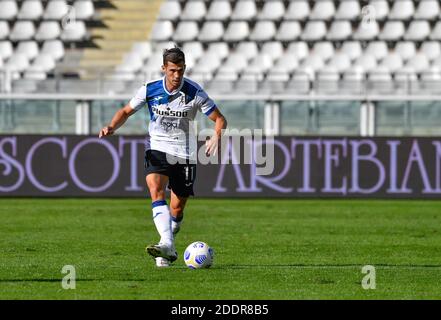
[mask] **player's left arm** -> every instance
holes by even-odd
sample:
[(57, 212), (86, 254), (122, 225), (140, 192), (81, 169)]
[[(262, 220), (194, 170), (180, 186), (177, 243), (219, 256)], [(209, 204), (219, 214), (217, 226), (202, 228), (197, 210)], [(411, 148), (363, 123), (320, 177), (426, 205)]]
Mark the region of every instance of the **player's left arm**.
[(215, 122), (215, 129), (214, 127), (215, 132), (211, 138), (210, 139), (206, 141), (206, 151), (205, 151), (208, 156), (215, 155), (216, 155), (217, 150), (219, 145), (219, 142), (224, 132), (224, 131), (227, 127), (227, 121), (217, 107), (215, 107), (215, 108), (208, 116), (208, 118)]

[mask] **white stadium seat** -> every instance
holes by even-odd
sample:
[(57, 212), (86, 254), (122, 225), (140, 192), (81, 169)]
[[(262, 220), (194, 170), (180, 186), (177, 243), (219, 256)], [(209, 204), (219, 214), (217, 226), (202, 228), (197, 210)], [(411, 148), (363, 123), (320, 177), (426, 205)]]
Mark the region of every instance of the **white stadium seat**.
[(281, 70), (285, 70), (290, 73), (294, 71), (298, 66), (299, 64), (298, 57), (293, 53), (286, 52), (277, 60), (272, 69), (277, 71), (280, 72)]
[(320, 69), (324, 66), (324, 62), (322, 58), (319, 54), (315, 53), (310, 53), (301, 63), (301, 67), (304, 68), (308, 68), (314, 71), (314, 72)]
[(41, 54), (48, 54), (52, 56), (55, 61), (57, 61), (64, 57), (65, 52), (63, 43), (59, 40), (48, 40), (50, 41), (45, 41), (41, 49)]
[(293, 41), (297, 39), (301, 34), (301, 27), (299, 22), (297, 21), (283, 21), (280, 25), (276, 35), (275, 39), (281, 41)]
[(409, 26), (405, 36), (404, 38), (407, 40), (418, 41), (422, 41), (426, 39), (430, 34), (431, 30), (430, 25), (428, 21), (412, 21)]
[(148, 58), (152, 53), (152, 46), (151, 42), (144, 41), (142, 42), (135, 42), (132, 46), (131, 54), (132, 53), (136, 54), (144, 60)]
[(14, 25), (14, 26), (9, 36), (10, 40), (15, 41), (29, 40), (33, 38), (35, 34), (35, 27), (33, 22), (29, 21), (17, 21)]
[(296, 1), (290, 1), (284, 17), (285, 20), (304, 20), (308, 17), (310, 13), (310, 9), (309, 4), (307, 0), (300, 0)]
[(362, 49), (361, 45), (359, 41), (346, 41), (348, 42), (344, 42), (341, 47), (341, 51), (345, 53), (350, 59), (351, 60), (353, 60), (359, 57), (362, 53)]
[(368, 72), (368, 77), (369, 83), (371, 87), (375, 92), (382, 93), (386, 93), (391, 92), (393, 88), (392, 77), (392, 76), (389, 69), (383, 66), (379, 66), (379, 67), (373, 69)]
[(275, 0), (271, 1), (269, 1), (265, 2), (261, 12), (258, 14), (257, 18), (261, 20), (272, 20), (274, 21), (282, 19), (283, 16), (285, 12), (285, 9), (283, 1)]
[(206, 8), (205, 3), (204, 1), (188, 1), (185, 6), (180, 17), (182, 21), (183, 20), (194, 20), (198, 21), (202, 19), (206, 14), (207, 12)]
[(87, 20), (92, 19), (95, 13), (95, 9), (94, 6), (93, 1), (89, 0), (76, 0), (74, 4), (75, 15), (76, 19), (83, 20)]
[(5, 68), (9, 69), (13, 71), (22, 72), (29, 66), (29, 61), (26, 55), (22, 53), (14, 53), (9, 59), (5, 65)]
[(32, 67), (37, 68), (45, 72), (49, 72), (55, 68), (55, 62), (53, 58), (50, 54), (41, 53), (41, 54), (36, 57), (31, 66), (32, 69)]
[(245, 21), (232, 21), (234, 22), (230, 22), (224, 34), (223, 39), (228, 42), (237, 42), (242, 41), (248, 37), (249, 35), (249, 26), (247, 22)]
[(52, 40), (57, 39), (61, 34), (61, 30), (60, 25), (58, 21), (43, 21), (40, 25), (35, 35), (35, 39), (39, 41)]
[(334, 47), (332, 43), (331, 42), (323, 41), (322, 42), (318, 42), (314, 43), (313, 48), (313, 52), (321, 56), (321, 58), (325, 61), (329, 60), (334, 54)]
[(255, 18), (257, 14), (257, 9), (256, 4), (254, 0), (239, 0), (234, 8), (231, 18), (233, 20), (251, 20)]
[(255, 57), (259, 52), (256, 42), (250, 41), (245, 41), (247, 42), (242, 42), (237, 45), (236, 50), (236, 51), (241, 53), (249, 60)]
[(347, 39), (351, 36), (353, 31), (352, 28), (350, 21), (333, 21), (331, 25), (326, 38), (329, 40), (339, 41)]
[(268, 41), (274, 38), (276, 34), (276, 27), (274, 22), (270, 21), (261, 21), (257, 22), (253, 30), (249, 36), (250, 40), (257, 41)]
[(377, 67), (377, 62), (376, 58), (373, 55), (365, 53), (358, 57), (353, 64), (354, 67), (359, 67), (365, 72), (367, 72)]
[(3, 60), (5, 60), (9, 58), (13, 53), (13, 47), (11, 42), (9, 41), (0, 41), (0, 58)]
[(410, 59), (408, 61), (406, 64), (407, 67), (410, 67), (414, 69), (417, 73), (422, 71), (428, 68), (430, 64), (429, 61), (424, 53), (420, 53), (421, 52), (418, 53)]
[(323, 0), (321, 1), (317, 1), (315, 2), (309, 17), (313, 20), (328, 20), (335, 16), (335, 9), (334, 2), (330, 0)]
[(415, 13), (414, 18), (417, 19), (429, 20), (436, 19), (440, 13), (440, 5), (438, 0), (425, 0), (423, 1), (419, 1), (417, 9)]
[(198, 35), (199, 31), (197, 23), (194, 21), (180, 21), (176, 29), (173, 34), (173, 40), (179, 42), (193, 41)]
[(324, 38), (327, 32), (326, 24), (322, 21), (308, 21), (301, 36), (302, 41), (303, 40), (310, 41), (315, 41), (320, 40)]
[(226, 0), (222, 0), (224, 1), (215, 1), (211, 2), (211, 4), (208, 10), (206, 17), (207, 20), (222, 20), (220, 21), (226, 20), (230, 17), (232, 13), (232, 9), (230, 1)]
[(28, 59), (29, 60), (33, 60), (39, 53), (39, 49), (37, 43), (34, 41), (23, 41), (18, 44), (18, 45), (14, 53), (14, 54), (19, 53), (25, 54)]
[(430, 39), (433, 40), (441, 40), (441, 21), (438, 21), (435, 26), (432, 30), (432, 31), (430, 35)]
[(367, 12), (370, 14), (375, 14), (371, 17), (378, 21), (383, 21), (389, 14), (390, 9), (389, 4), (387, 0), (372, 0), (369, 2), (369, 6), (372, 6), (374, 12)]
[(399, 54), (395, 52), (391, 52), (386, 56), (383, 58), (379, 66), (387, 69), (391, 72), (395, 72), (395, 71), (403, 66), (403, 60)]
[(351, 60), (346, 53), (342, 52), (338, 52), (332, 56), (327, 65), (335, 68), (339, 72), (343, 72), (351, 67)]
[(348, 20), (353, 20), (359, 17), (361, 12), (360, 4), (358, 0), (346, 0), (348, 1), (343, 1), (339, 2), (339, 5), (337, 11), (335, 15), (335, 19)]
[(12, 20), (17, 16), (18, 12), (18, 10), (17, 1), (13, 0), (2, 0), (4, 1), (0, 1), (0, 20)]
[(353, 36), (354, 39), (359, 40), (371, 40), (377, 37), (379, 33), (379, 26), (377, 21), (373, 20), (368, 24), (364, 24), (363, 22), (359, 23), (357, 28)]
[(176, 20), (180, 17), (181, 13), (181, 6), (179, 1), (164, 1), (161, 6), (160, 9), (158, 19), (161, 20), (168, 20), (172, 21)]
[(404, 42), (398, 42), (395, 46), (395, 52), (399, 54), (404, 61), (406, 61), (415, 55), (416, 51), (415, 43), (410, 41), (406, 41)]
[(60, 38), (65, 41), (70, 41), (74, 42), (77, 41), (81, 41), (85, 39), (87, 35), (87, 30), (84, 21), (74, 21), (76, 22), (69, 27), (70, 28), (65, 28), (62, 32)]
[(421, 48), (420, 46), (420, 51), (423, 52), (430, 61), (434, 60), (436, 58), (441, 55), (441, 44), (437, 41), (428, 41), (430, 42), (426, 42), (422, 43)]
[(388, 53), (388, 48), (386, 42), (382, 41), (371, 41), (373, 42), (369, 42), (369, 43), (364, 51), (364, 52), (373, 56), (378, 60), (380, 60), (385, 57)]
[(389, 14), (389, 19), (400, 20), (407, 20), (411, 18), (414, 15), (415, 11), (414, 4), (412, 0), (401, 0), (399, 1), (394, 1), (393, 4), (392, 8)]
[(10, 30), (9, 25), (7, 21), (0, 21), (0, 40), (5, 39), (7, 39), (10, 32)]
[(396, 41), (400, 39), (404, 36), (405, 32), (405, 28), (403, 22), (401, 21), (388, 21), (383, 28), (379, 36), (379, 39), (384, 40), (392, 41)]
[(18, 19), (25, 20), (38, 20), (43, 14), (43, 8), (42, 3), (38, 0), (28, 0), (24, 1), (17, 16)]
[(224, 32), (224, 27), (221, 21), (206, 21), (203, 25), (200, 33), (198, 37), (199, 40), (203, 42), (207, 42), (218, 41), (223, 38)]
[(262, 45), (260, 53), (269, 55), (272, 59), (273, 61), (279, 58), (283, 55), (284, 51), (284, 49), (282, 43), (277, 41), (270, 41), (272, 42), (267, 42)]
[(302, 60), (307, 57), (309, 53), (309, 49), (307, 43), (305, 42), (293, 42), (289, 44), (289, 45), (286, 52), (289, 53), (293, 53), (297, 57), (299, 61)]
[(43, 17), (46, 20), (60, 20), (68, 14), (69, 10), (69, 8), (66, 1), (64, 0), (58, 0), (56, 1), (49, 1), (46, 7)]
[(227, 43), (223, 42), (216, 42), (214, 43), (210, 43), (207, 50), (207, 53), (212, 53), (216, 54), (219, 58), (221, 60), (225, 59), (229, 55), (230, 51)]
[(157, 21), (154, 25), (152, 29), (151, 35), (151, 39), (154, 41), (165, 41), (170, 39), (174, 31), (173, 25), (171, 21)]
[(236, 73), (240, 73), (247, 65), (247, 61), (246, 57), (242, 54), (238, 52), (237, 52), (230, 54), (227, 59), (222, 65), (222, 70), (226, 70), (231, 71)]
[(200, 58), (204, 52), (204, 49), (202, 43), (198, 41), (193, 41), (191, 42), (186, 42), (184, 43), (182, 48), (184, 52), (191, 52), (192, 55), (195, 60), (196, 58), (196, 60)]

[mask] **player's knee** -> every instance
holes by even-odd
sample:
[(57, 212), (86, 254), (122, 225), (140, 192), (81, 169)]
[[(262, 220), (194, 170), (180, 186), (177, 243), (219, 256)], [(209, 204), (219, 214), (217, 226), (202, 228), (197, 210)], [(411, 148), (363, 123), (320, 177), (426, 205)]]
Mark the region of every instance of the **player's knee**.
[(175, 215), (179, 216), (183, 214), (184, 210), (184, 206), (180, 204), (171, 204), (170, 208), (172, 212)]

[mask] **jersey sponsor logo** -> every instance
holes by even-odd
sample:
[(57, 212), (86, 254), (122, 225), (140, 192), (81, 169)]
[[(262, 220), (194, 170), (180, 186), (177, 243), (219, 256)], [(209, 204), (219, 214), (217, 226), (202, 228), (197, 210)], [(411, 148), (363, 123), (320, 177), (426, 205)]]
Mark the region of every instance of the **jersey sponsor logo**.
[(184, 118), (188, 116), (188, 111), (169, 110), (162, 110), (154, 106), (152, 106), (152, 112), (157, 115), (161, 116), (165, 116), (179, 118)]
[(162, 121), (161, 124), (162, 129), (167, 132), (178, 128), (178, 123), (172, 122)]

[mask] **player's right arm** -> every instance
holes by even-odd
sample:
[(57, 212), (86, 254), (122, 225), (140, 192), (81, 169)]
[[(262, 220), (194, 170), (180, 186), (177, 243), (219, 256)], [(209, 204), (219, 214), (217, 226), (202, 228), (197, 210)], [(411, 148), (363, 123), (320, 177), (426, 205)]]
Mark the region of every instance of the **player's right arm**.
[(99, 133), (99, 138), (110, 135), (114, 134), (116, 130), (124, 124), (129, 117), (140, 109), (145, 105), (146, 101), (146, 86), (142, 86), (137, 92), (135, 96), (131, 99), (129, 103), (122, 108), (117, 111), (109, 124), (101, 129)]

